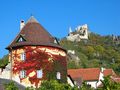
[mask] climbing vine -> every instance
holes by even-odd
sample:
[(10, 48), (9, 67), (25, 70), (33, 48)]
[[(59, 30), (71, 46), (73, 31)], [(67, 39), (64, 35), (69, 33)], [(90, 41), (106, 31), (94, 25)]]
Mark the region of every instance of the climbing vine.
[[(27, 46), (23, 48), (26, 54), (26, 58), (25, 61), (17, 60), (20, 59), (20, 55), (16, 52), (14, 56), (13, 72), (15, 74), (19, 74), (21, 70), (25, 70), (26, 72), (26, 77), (28, 77), (30, 82), (32, 83), (30, 84), (35, 84), (36, 87), (38, 87), (39, 81), (42, 80), (47, 80), (56, 79), (56, 73), (59, 72), (61, 73), (61, 79), (58, 81), (62, 82), (66, 82), (67, 70), (66, 55), (65, 56), (60, 54), (56, 54), (50, 53), (52, 52), (47, 52), (46, 48), (47, 49), (49, 50), (53, 50), (56, 48), (48, 47), (44, 47), (44, 49), (40, 46), (38, 46), (34, 47), (34, 48), (30, 46)], [(42, 69), (43, 71), (43, 77), (41, 78), (37, 78), (37, 70), (39, 70)], [(22, 83), (22, 80), (25, 78), (22, 78), (21, 81)], [(58, 48), (58, 53), (59, 53), (59, 49)], [(32, 76), (31, 74), (32, 72)]]

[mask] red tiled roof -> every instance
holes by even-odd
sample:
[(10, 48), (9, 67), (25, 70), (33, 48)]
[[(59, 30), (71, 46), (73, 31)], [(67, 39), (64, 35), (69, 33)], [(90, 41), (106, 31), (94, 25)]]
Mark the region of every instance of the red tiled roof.
[[(117, 83), (120, 83), (120, 77), (116, 76), (110, 76), (110, 80)], [(102, 82), (98, 87), (103, 87), (103, 86)]]
[[(74, 79), (81, 78), (85, 81), (91, 81), (98, 80), (99, 79), (100, 71), (101, 71), (100, 68), (88, 68), (84, 69), (69, 69), (68, 72), (68, 76), (69, 74), (72, 78), (72, 79), (76, 80)], [(114, 76), (116, 75), (114, 71), (111, 69), (105, 69), (103, 72), (104, 76), (113, 75), (111, 76), (115, 75)]]
[(108, 75), (112, 76), (116, 76), (115, 71), (114, 73), (113, 69), (105, 69), (103, 72), (104, 76), (108, 76)]
[(120, 83), (120, 77), (116, 76), (117, 77), (113, 76), (110, 78), (115, 82)]
[(99, 78), (100, 69), (98, 68), (89, 68), (85, 69), (72, 69), (68, 70), (68, 76), (69, 74), (72, 78), (73, 79), (81, 78), (86, 81), (93, 80), (98, 80)]
[[(48, 46), (60, 48), (64, 50), (62, 47), (57, 44), (54, 43), (55, 38), (50, 35), (50, 33), (45, 30), (42, 26), (42, 25), (39, 24), (36, 19), (32, 16), (25, 25), (17, 36), (14, 40), (6, 49), (10, 49), (10, 47), (15, 48), (13, 47), (18, 47), (26, 45), (39, 45)], [(25, 39), (25, 41), (23, 42), (17, 42), (17, 40), (21, 37)]]

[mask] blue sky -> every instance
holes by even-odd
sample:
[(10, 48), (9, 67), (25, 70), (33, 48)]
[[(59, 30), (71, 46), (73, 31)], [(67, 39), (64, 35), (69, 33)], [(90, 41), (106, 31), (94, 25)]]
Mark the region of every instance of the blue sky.
[(5, 47), (9, 45), (10, 43), (16, 36), (19, 33), (20, 29), (19, 31), (20, 20), (24, 20), (27, 21), (31, 15), (32, 14), (52, 35), (57, 37), (60, 38), (66, 36), (68, 32), (68, 30), (70, 26), (71, 26), (73, 30), (76, 26), (84, 24), (88, 24), (90, 31), (101, 34), (102, 35), (106, 35), (111, 34), (120, 35), (119, 27), (120, 25), (120, 0), (1, 0), (0, 3), (0, 32), (1, 30), (0, 36), (1, 34), (0, 41), (0, 58), (9, 52), (6, 50), (5, 51)]

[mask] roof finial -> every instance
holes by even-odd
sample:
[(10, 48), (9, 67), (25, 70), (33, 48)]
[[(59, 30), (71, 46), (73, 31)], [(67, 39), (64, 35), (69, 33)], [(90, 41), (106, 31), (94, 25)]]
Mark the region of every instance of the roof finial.
[(32, 22), (37, 23), (38, 23), (38, 22), (31, 13), (31, 17), (28, 19), (27, 23), (34, 23)]

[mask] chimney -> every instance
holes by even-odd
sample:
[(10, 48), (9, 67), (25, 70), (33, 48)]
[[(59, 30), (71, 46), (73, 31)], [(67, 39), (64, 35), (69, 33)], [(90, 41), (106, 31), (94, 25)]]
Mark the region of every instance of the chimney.
[(106, 69), (102, 67), (101, 67), (101, 72), (104, 73), (102, 72)]
[(20, 29), (21, 31), (24, 26), (25, 25), (24, 20), (21, 20), (20, 23)]

